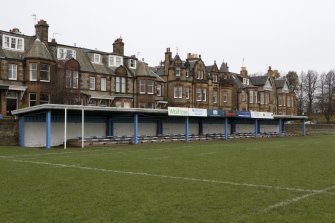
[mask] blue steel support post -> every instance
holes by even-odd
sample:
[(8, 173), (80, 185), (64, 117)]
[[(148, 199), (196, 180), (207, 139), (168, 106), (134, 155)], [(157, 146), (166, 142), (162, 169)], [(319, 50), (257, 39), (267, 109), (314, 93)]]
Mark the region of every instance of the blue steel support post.
[(163, 135), (163, 121), (164, 120), (160, 119), (158, 121), (158, 133), (159, 135)]
[(185, 117), (185, 140), (187, 144), (189, 141), (189, 117)]
[(306, 134), (305, 129), (305, 119), (303, 119), (302, 122), (302, 128), (301, 126), (302, 130), (302, 135), (305, 136), (305, 132)]
[(134, 115), (134, 144), (138, 144), (138, 115), (136, 112)]
[(281, 135), (282, 137), (282, 119), (279, 119), (279, 133), (278, 131), (280, 137)]
[(259, 137), (258, 136), (258, 119), (255, 119), (255, 138)]
[(46, 148), (49, 149), (51, 148), (51, 111), (47, 111), (46, 116)]
[(227, 132), (228, 128), (228, 119), (226, 116), (224, 124), (224, 132), (225, 140), (229, 139), (228, 138), (228, 130)]
[(261, 122), (262, 121), (258, 120), (257, 130), (257, 134), (260, 135), (260, 134), (261, 130), (260, 132), (261, 126)]
[(113, 123), (112, 118), (109, 118), (108, 121), (108, 136), (113, 136), (114, 135), (113, 132)]
[(24, 136), (25, 138), (24, 134), (25, 130), (24, 132), (24, 118), (25, 120), (24, 116), (21, 116), (19, 120), (19, 126), (20, 142), (20, 146), (25, 146), (24, 143)]

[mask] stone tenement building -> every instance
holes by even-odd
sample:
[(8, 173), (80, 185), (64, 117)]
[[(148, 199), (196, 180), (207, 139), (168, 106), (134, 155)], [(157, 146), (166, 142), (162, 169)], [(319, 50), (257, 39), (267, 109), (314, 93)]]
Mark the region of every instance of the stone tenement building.
[(24, 35), (16, 28), (9, 31), (0, 31), (0, 114), (9, 115), (12, 110), (46, 103), (120, 107), (129, 108), (164, 108), (171, 106), (205, 108), (214, 108), (234, 111), (239, 110), (267, 111), (277, 114), (284, 114), (291, 115), (296, 114), (296, 98), (294, 92), (289, 91), (286, 79), (275, 77), (271, 67), (264, 76), (248, 76), (247, 68), (243, 67), (240, 74), (230, 72), (227, 63), (222, 63), (220, 67), (215, 63), (207, 67), (199, 55), (188, 54), (186, 60), (182, 60), (177, 53), (173, 58), (171, 50), (167, 48), (164, 61), (157, 67), (150, 67), (144, 62), (133, 56), (124, 56), (124, 43), (120, 37), (113, 42), (113, 52), (107, 52), (60, 44), (54, 38), (49, 42), (48, 23), (41, 19), (35, 26), (35, 35), (31, 36)]

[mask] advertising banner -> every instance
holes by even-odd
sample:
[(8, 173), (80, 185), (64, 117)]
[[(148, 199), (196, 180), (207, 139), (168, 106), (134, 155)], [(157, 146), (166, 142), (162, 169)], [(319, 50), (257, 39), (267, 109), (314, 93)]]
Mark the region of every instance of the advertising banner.
[(252, 111), (251, 114), (251, 118), (264, 119), (274, 119), (273, 113), (269, 112), (258, 112)]
[(236, 117), (236, 112), (234, 111), (225, 111), (225, 116), (228, 117)]
[(171, 116), (188, 116), (188, 108), (178, 107), (168, 107), (168, 115)]
[(251, 112), (249, 111), (237, 111), (236, 116), (240, 118), (251, 118)]
[(220, 109), (208, 109), (207, 112), (207, 116), (210, 117), (224, 117), (225, 115), (224, 110)]
[(203, 117), (207, 117), (207, 109), (191, 108), (189, 108), (188, 113), (189, 116)]

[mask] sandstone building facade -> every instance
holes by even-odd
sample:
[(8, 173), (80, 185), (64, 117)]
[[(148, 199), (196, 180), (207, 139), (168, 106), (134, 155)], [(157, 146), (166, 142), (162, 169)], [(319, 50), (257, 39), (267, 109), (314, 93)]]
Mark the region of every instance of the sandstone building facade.
[(57, 43), (55, 39), (49, 40), (49, 26), (46, 21), (40, 20), (35, 26), (35, 35), (31, 36), (24, 35), (16, 28), (9, 31), (0, 31), (0, 114), (9, 115), (12, 110), (46, 103), (61, 104), (69, 104), (132, 108), (167, 108), (167, 106), (190, 107), (239, 111), (268, 111), (276, 114), (291, 115), (296, 114), (295, 93), (289, 91), (286, 79), (275, 77), (271, 66), (264, 76), (249, 76), (246, 68), (242, 67), (240, 73), (230, 72), (227, 63), (206, 65), (200, 55), (189, 53), (185, 60), (177, 54), (173, 56), (169, 48), (165, 51), (163, 63), (156, 67), (150, 67), (144, 62), (132, 55), (124, 55), (124, 42), (120, 37), (113, 42), (113, 52), (107, 52), (66, 45)]

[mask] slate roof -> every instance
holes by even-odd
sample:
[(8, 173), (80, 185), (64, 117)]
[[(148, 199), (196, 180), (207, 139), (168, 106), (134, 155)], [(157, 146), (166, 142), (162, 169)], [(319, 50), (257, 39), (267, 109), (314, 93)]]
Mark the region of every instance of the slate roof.
[[(28, 36), (21, 34), (14, 33), (10, 32), (0, 31), (0, 43), (2, 47), (3, 39), (2, 41), (3, 35), (3, 34), (15, 37), (23, 38), (24, 40), (24, 51), (20, 51), (3, 49), (0, 50), (0, 57), (2, 57), (12, 59), (16, 59), (20, 60), (24, 58), (25, 57), (27, 52), (29, 51), (32, 46), (33, 43), (36, 38), (35, 36)], [(0, 48), (2, 48), (1, 46)]]
[(220, 67), (219, 71), (222, 72), (229, 72), (229, 68), (227, 64), (228, 63), (223, 62)]
[(205, 66), (207, 72), (211, 72), (211, 70), (213, 66), (214, 65), (209, 65), (211, 66)]
[(279, 88), (283, 88), (285, 86), (286, 80), (287, 79), (276, 79), (275, 81), (275, 85), (277, 89)]
[(33, 42), (32, 46), (28, 52), (25, 57), (28, 58), (37, 58), (51, 60), (53, 59), (46, 45), (38, 39), (37, 39)]
[(135, 72), (137, 76), (145, 76), (156, 77), (155, 73), (151, 70), (145, 62), (139, 61), (137, 63), (136, 72)]
[(250, 80), (253, 85), (258, 86), (264, 86), (266, 83), (269, 77), (266, 75), (264, 76), (254, 76), (250, 77)]

